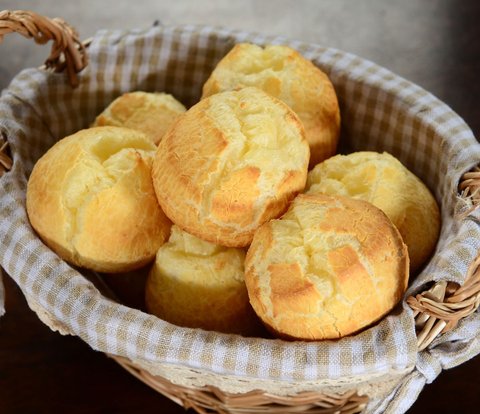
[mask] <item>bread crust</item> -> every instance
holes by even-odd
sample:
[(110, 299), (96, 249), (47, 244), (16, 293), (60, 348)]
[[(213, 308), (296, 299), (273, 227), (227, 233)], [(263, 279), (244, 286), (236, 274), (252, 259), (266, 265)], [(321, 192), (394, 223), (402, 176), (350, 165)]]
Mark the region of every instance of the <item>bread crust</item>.
[(340, 112), (337, 97), (333, 86), (328, 76), (311, 62), (295, 50), (289, 47), (280, 45), (270, 45), (262, 47), (253, 44), (241, 43), (236, 45), (217, 65), (203, 87), (202, 98), (227, 90), (233, 90), (244, 87), (251, 86), (257, 87), (286, 103), (298, 115), (304, 126), (311, 153), (310, 163), (311, 167), (335, 154), (340, 132)]
[(391, 220), (398, 229), (409, 251), (411, 276), (417, 273), (432, 255), (439, 236), (441, 221), (439, 207), (434, 197), (422, 181), (411, 172), (397, 159), (386, 152), (381, 153), (369, 151), (363, 151), (344, 155), (337, 155), (318, 165), (309, 173), (305, 193), (312, 193), (336, 194), (352, 197), (370, 202), (383, 211)]
[(130, 128), (142, 132), (156, 144), (158, 144), (165, 133), (177, 118), (186, 111), (185, 107), (171, 95), (164, 93), (157, 93), (138, 91), (123, 94), (117, 98), (100, 114), (96, 118), (92, 126), (114, 126)]
[(366, 202), (345, 197), (318, 195), (300, 195), (293, 201), (289, 210), (281, 219), (271, 221), (263, 225), (256, 233), (246, 257), (246, 284), (252, 306), (267, 327), (281, 337), (289, 339), (317, 340), (338, 338), (358, 332), (385, 316), (402, 298), (408, 284), (408, 254), (399, 232), (381, 210)]
[(112, 273), (128, 271), (141, 267), (153, 259), (158, 248), (168, 238), (171, 223), (162, 211), (156, 199), (151, 180), (151, 165), (156, 146), (141, 133), (130, 129), (114, 127), (98, 127), (80, 131), (59, 141), (37, 161), (28, 182), (26, 206), (31, 224), (45, 243), (65, 260), (72, 264), (102, 272)]
[(245, 251), (241, 249), (224, 247), (203, 241), (183, 231), (177, 226), (173, 226), (170, 238), (159, 250), (147, 280), (145, 299), (147, 310), (160, 318), (180, 326), (247, 335), (251, 335), (260, 331), (261, 325), (250, 305), (244, 279), (244, 265)]
[(233, 247), (247, 246), (251, 242), (255, 230), (264, 222), (283, 213), (290, 202), (305, 186), (309, 154), (309, 150), (302, 125), (297, 116), (285, 104), (256, 88), (246, 88), (239, 91), (224, 92), (203, 100), (191, 108), (169, 130), (160, 144), (153, 165), (153, 182), (159, 202), (168, 217), (184, 230), (204, 240), (217, 244)]

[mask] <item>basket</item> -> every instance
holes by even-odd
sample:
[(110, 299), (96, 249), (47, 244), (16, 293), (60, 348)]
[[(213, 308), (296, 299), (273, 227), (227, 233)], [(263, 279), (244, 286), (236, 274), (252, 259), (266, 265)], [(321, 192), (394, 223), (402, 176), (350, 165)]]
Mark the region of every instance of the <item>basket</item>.
[[(330, 48), (280, 38), (204, 26), (153, 27), (145, 30), (100, 32), (85, 46), (73, 30), (61, 20), (45, 18), (29, 12), (0, 12), (0, 36), (13, 30), (43, 43), (53, 39), (52, 55), (44, 68), (23, 70), (0, 98), (0, 238), (0, 264), (19, 285), (30, 306), (47, 326), (63, 334), (78, 335), (94, 349), (106, 353), (139, 379), (177, 403), (201, 413), (380, 413), (403, 413), (412, 405), (424, 385), (434, 380), (441, 370), (453, 367), (480, 353), (479, 333), (480, 275), (480, 236), (479, 215), (480, 147), (467, 126), (452, 110), (423, 89), (364, 59)], [(237, 41), (261, 44), (286, 44), (296, 49), (329, 75), (337, 91), (342, 115), (342, 152), (361, 150), (389, 151), (425, 182), (441, 205), (443, 229), (433, 258), (412, 281), (401, 305), (375, 326), (356, 335), (338, 340), (308, 343), (245, 337), (178, 327), (114, 301), (97, 275), (73, 269), (42, 244), (29, 225), (25, 209), (26, 181), (35, 161), (57, 140), (89, 125), (96, 115), (117, 96), (130, 90), (167, 91), (188, 106), (198, 101), (202, 85), (217, 62)]]

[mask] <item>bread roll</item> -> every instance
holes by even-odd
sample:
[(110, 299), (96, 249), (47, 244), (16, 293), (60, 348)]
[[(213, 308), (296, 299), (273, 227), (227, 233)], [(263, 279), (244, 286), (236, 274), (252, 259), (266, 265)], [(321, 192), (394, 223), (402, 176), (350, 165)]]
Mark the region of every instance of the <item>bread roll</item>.
[(154, 258), (156, 252), (168, 237), (171, 223), (163, 213), (156, 199), (151, 180), (151, 165), (156, 147), (144, 134), (130, 129), (114, 127), (98, 127), (80, 131), (59, 141), (40, 158), (34, 168), (28, 182), (26, 205), (31, 224), (45, 243), (65, 260), (75, 265), (106, 273), (122, 272), (139, 268)]
[(137, 91), (135, 92), (125, 93), (116, 99), (98, 116), (92, 126), (114, 126), (131, 128), (142, 132), (156, 144), (158, 144), (166, 131), (177, 118), (186, 111), (186, 108), (171, 95), (164, 93), (152, 93)]
[(247, 86), (255, 86), (280, 99), (295, 111), (304, 125), (311, 152), (310, 166), (314, 166), (319, 162), (335, 154), (340, 131), (340, 113), (336, 93), (327, 75), (291, 47), (271, 45), (263, 48), (252, 44), (243, 43), (237, 45), (219, 62), (203, 87), (203, 98), (227, 90), (232, 90)]
[(358, 152), (347, 155), (338, 155), (329, 159), (318, 165), (309, 173), (306, 192), (344, 195), (368, 201), (378, 207), (388, 216), (398, 229), (408, 247), (411, 269), (411, 274), (415, 274), (432, 254), (438, 238), (440, 229), (440, 215), (439, 208), (434, 198), (426, 186), (394, 157), (388, 153), (364, 152)]
[(244, 262), (245, 252), (240, 249), (222, 247), (199, 239), (173, 226), (169, 241), (158, 250), (156, 260), (147, 280), (146, 291), (146, 303), (148, 311), (167, 321), (181, 326), (248, 335), (258, 330), (259, 323), (249, 303), (244, 280)]
[(292, 339), (315, 340), (339, 338), (357, 332), (383, 317), (400, 301), (408, 283), (408, 254), (399, 232), (382, 211), (367, 202), (339, 196), (317, 195), (299, 195), (292, 203), (287, 213), (280, 219), (267, 222), (257, 231), (246, 257), (246, 283), (251, 303), (254, 309), (266, 325), (279, 336)]
[(263, 223), (282, 214), (296, 194), (305, 187), (309, 150), (300, 120), (287, 105), (256, 88), (246, 88), (239, 91), (219, 93), (201, 101), (186, 112), (167, 133), (159, 145), (153, 167), (153, 181), (158, 200), (163, 210), (172, 221), (184, 230), (204, 240), (230, 247), (242, 247), (249, 244), (256, 229)]

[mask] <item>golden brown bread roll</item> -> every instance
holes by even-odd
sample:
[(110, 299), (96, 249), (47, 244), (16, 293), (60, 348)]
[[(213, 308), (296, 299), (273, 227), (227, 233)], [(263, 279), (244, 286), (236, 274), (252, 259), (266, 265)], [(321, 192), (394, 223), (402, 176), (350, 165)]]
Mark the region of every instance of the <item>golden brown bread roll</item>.
[(259, 327), (259, 322), (249, 303), (244, 278), (244, 261), (245, 253), (242, 249), (228, 248), (203, 241), (183, 231), (174, 225), (168, 242), (160, 248), (146, 284), (146, 303), (148, 311), (167, 321), (181, 326), (248, 335), (255, 333)]
[(370, 202), (382, 210), (388, 216), (398, 229), (408, 247), (412, 275), (417, 272), (433, 252), (439, 235), (440, 227), (440, 215), (439, 208), (434, 198), (426, 186), (412, 173), (390, 154), (365, 151), (344, 155), (338, 155), (329, 159), (318, 165), (308, 174), (306, 193), (316, 193), (335, 194), (353, 197)]
[(247, 43), (237, 44), (217, 65), (204, 85), (202, 98), (226, 90), (232, 90), (247, 86), (255, 86), (280, 99), (295, 111), (304, 125), (311, 152), (310, 166), (314, 166), (319, 162), (335, 154), (339, 136), (340, 124), (340, 114), (337, 97), (334, 88), (327, 75), (291, 47), (273, 45), (262, 47)]
[(408, 280), (408, 254), (399, 232), (382, 211), (367, 202), (346, 197), (317, 195), (298, 195), (282, 218), (265, 223), (256, 233), (246, 256), (246, 283), (251, 303), (254, 309), (266, 325), (279, 336), (292, 339), (316, 340), (336, 338), (355, 333), (383, 317), (399, 302), (406, 288)]
[(300, 120), (287, 105), (256, 88), (245, 88), (239, 91), (219, 93), (203, 100), (188, 110), (171, 128), (160, 143), (153, 166), (153, 181), (158, 200), (165, 214), (176, 224), (189, 233), (212, 243), (233, 247), (242, 247), (249, 244), (256, 229), (263, 223), (283, 213), (292, 199), (305, 186), (309, 154), (309, 150)]
[(38, 160), (29, 179), (27, 190), (27, 212), (32, 225), (44, 242), (65, 260), (76, 265), (107, 273), (121, 272), (138, 268), (152, 260), (158, 249), (168, 237), (171, 224), (158, 205), (151, 180), (151, 165), (156, 147), (144, 134), (130, 129), (114, 127), (98, 127), (80, 131), (59, 141)]
[(114, 126), (131, 128), (142, 132), (157, 145), (167, 130), (179, 116), (185, 112), (186, 108), (171, 95), (164, 93), (152, 93), (137, 91), (135, 92), (125, 93), (116, 99), (98, 116), (92, 126)]

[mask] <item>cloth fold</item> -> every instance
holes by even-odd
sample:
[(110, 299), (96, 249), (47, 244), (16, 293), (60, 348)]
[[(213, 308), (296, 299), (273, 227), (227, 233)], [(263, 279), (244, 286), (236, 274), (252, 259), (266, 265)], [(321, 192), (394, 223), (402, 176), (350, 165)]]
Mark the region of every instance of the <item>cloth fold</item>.
[(5, 289), (3, 283), (3, 271), (0, 266), (0, 317), (4, 315), (5, 313)]

